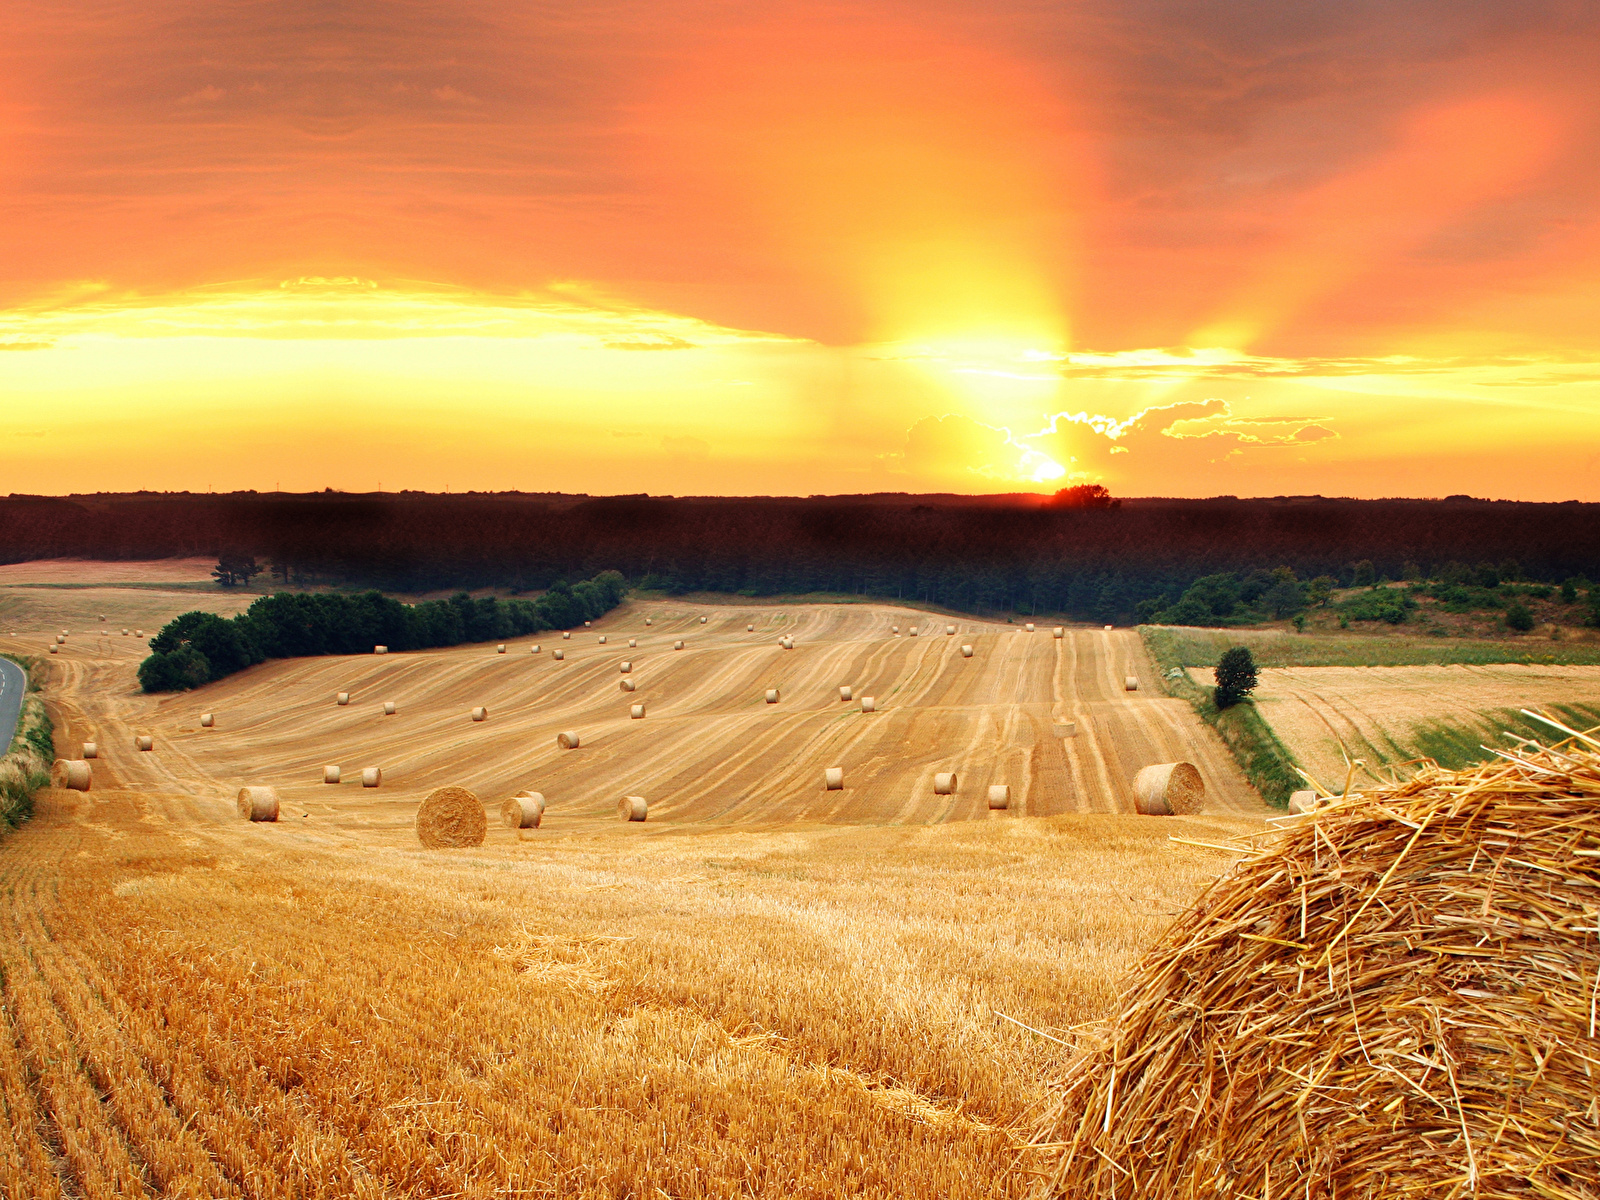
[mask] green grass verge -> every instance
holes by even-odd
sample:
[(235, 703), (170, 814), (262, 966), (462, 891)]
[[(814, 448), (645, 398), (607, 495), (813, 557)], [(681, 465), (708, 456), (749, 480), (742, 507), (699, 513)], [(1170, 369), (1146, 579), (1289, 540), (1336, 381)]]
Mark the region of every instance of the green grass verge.
[(1291, 794), (1305, 785), (1292, 755), (1262, 717), (1253, 702), (1248, 700), (1219, 711), (1209, 691), (1194, 683), (1182, 669), (1186, 665), (1174, 656), (1175, 641), (1158, 636), (1169, 631), (1160, 627), (1139, 626), (1139, 632), (1150, 655), (1160, 669), (1163, 686), (1169, 694), (1187, 700), (1199, 716), (1219, 734), (1247, 778), (1270, 805), (1286, 809)]
[(16, 734), (6, 754), (0, 757), (0, 835), (18, 826), (31, 815), (34, 793), (49, 783), (50, 768), (55, 756), (52, 724), (38, 693), (39, 664), (37, 660), (7, 655), (28, 673), (29, 693), (24, 700)]
[(1533, 664), (1600, 665), (1600, 641), (1554, 640), (1532, 637), (1502, 640), (1419, 637), (1406, 635), (1298, 634), (1279, 630), (1211, 629), (1141, 625), (1140, 632), (1156, 660), (1186, 667), (1214, 667), (1224, 650), (1239, 645), (1248, 647), (1259, 667), (1324, 666), (1368, 666)]

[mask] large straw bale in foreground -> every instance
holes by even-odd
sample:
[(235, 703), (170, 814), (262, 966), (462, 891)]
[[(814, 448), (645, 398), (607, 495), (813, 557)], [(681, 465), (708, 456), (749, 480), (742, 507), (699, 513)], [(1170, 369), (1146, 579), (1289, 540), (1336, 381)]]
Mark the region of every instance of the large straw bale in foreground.
[(1283, 818), (1283, 836), (1244, 857), (1183, 914), (1133, 973), (1116, 1013), (1072, 1060), (1034, 1139), (1045, 1158), (1038, 1194), (1080, 1200), (1196, 1200), (1214, 1197), (1530, 1197), (1569, 1200), (1600, 1195), (1600, 1104), (1597, 1097), (1596, 991), (1600, 977), (1600, 744), (1573, 741), (1551, 750), (1530, 746), (1507, 758), (1457, 773), (1428, 765), (1408, 782), (1346, 797), (1303, 817)]
[(1153, 816), (1192, 815), (1202, 810), (1205, 792), (1204, 782), (1197, 768), (1186, 761), (1147, 766), (1136, 774), (1132, 784), (1137, 810), (1140, 814)]
[(464, 787), (449, 785), (432, 790), (419, 806), (415, 820), (416, 833), (425, 848), (455, 848), (480, 846), (486, 837), (487, 821), (483, 807), (475, 793)]

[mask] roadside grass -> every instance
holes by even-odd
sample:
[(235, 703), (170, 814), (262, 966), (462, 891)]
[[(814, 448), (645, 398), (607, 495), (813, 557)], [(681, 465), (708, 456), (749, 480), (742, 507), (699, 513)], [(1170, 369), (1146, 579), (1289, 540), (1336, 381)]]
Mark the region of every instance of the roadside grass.
[(28, 693), (23, 702), (15, 736), (0, 761), (0, 835), (18, 826), (31, 815), (34, 794), (49, 783), (51, 765), (55, 756), (52, 724), (39, 693), (41, 667), (37, 659), (7, 655), (11, 660), (23, 668), (28, 676)]
[(1214, 667), (1225, 650), (1238, 645), (1249, 647), (1258, 667), (1466, 665), (1524, 664), (1559, 665), (1600, 665), (1600, 641), (1553, 641), (1532, 635), (1520, 640), (1461, 639), (1388, 635), (1308, 635), (1276, 630), (1216, 629), (1164, 626), (1140, 626), (1140, 632), (1157, 661), (1183, 667)]
[(1270, 805), (1285, 809), (1293, 792), (1305, 786), (1294, 758), (1258, 711), (1253, 701), (1247, 700), (1219, 711), (1209, 690), (1196, 685), (1183, 669), (1174, 640), (1158, 636), (1170, 631), (1162, 627), (1140, 626), (1139, 631), (1149, 654), (1158, 665), (1163, 686), (1169, 694), (1187, 700), (1199, 716), (1217, 732), (1249, 781)]

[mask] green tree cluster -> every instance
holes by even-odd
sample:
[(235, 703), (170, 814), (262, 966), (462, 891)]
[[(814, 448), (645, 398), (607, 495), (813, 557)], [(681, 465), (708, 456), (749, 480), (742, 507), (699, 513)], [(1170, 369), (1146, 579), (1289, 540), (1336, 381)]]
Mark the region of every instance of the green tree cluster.
[(446, 600), (407, 605), (375, 591), (358, 594), (277, 594), (258, 598), (247, 611), (229, 620), (204, 612), (188, 612), (171, 621), (151, 641), (151, 653), (139, 667), (139, 682), (146, 692), (187, 690), (271, 658), (367, 653), (378, 643), (402, 651), (495, 640), (581, 624), (613, 609), (626, 594), (626, 582), (618, 572), (606, 571), (578, 584), (557, 583), (536, 600), (475, 598), (463, 592)]

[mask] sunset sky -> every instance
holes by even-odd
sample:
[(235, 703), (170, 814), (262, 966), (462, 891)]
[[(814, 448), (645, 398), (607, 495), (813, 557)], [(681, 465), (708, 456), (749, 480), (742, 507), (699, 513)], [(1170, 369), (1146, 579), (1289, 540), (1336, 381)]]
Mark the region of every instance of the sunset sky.
[(852, 3), (721, 0), (399, 0), (387, 3), (15, 0), (0, 58), (0, 493), (152, 489), (541, 490), (659, 494), (1045, 490), (1100, 481), (1118, 495), (1476, 496), (1600, 501), (1600, 11), (1592, 0), (886, 0)]

